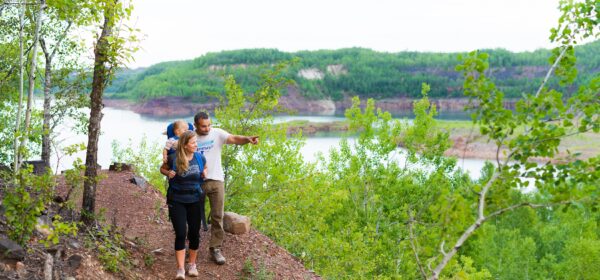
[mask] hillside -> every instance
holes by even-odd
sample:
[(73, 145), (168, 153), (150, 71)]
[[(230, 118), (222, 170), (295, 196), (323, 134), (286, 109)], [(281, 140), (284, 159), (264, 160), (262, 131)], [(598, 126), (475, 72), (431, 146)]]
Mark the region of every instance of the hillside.
[[(130, 182), (134, 174), (126, 171), (114, 172), (105, 170), (101, 173), (104, 178), (98, 186), (96, 208), (104, 219), (104, 224), (116, 225), (128, 255), (127, 260), (130, 265), (118, 264), (121, 271), (116, 273), (107, 272), (103, 267), (99, 258), (100, 253), (94, 246), (90, 246), (90, 236), (82, 232), (75, 238), (68, 238), (56, 246), (45, 248), (36, 242), (40, 237), (40, 232), (30, 243), (31, 248), (20, 265), (13, 261), (0, 258), (0, 279), (43, 279), (45, 253), (49, 253), (55, 256), (53, 265), (54, 279), (172, 279), (175, 271), (173, 244), (174, 237), (171, 224), (168, 219), (164, 197), (151, 186), (141, 187)], [(209, 260), (208, 247), (209, 232), (201, 231), (201, 246), (197, 263), (200, 274), (199, 279), (251, 279), (260, 273), (270, 277), (264, 279), (321, 279), (303, 266), (299, 261), (267, 237), (252, 228), (249, 233), (238, 235), (226, 233), (223, 250), (228, 261), (226, 265), (220, 266)], [(61, 175), (58, 179), (59, 185), (57, 191), (63, 195), (65, 191), (64, 180)], [(4, 231), (0, 226), (0, 232)]]
[[(176, 96), (195, 101), (209, 101), (211, 93), (219, 93), (223, 91), (223, 75), (232, 73), (240, 84), (249, 92), (254, 91), (261, 72), (267, 66), (283, 61), (298, 59), (297, 63), (288, 68), (285, 76), (296, 81), (296, 86), (288, 89), (309, 100), (318, 100), (329, 99), (337, 102), (348, 96), (358, 95), (362, 98), (389, 99), (410, 98), (418, 98), (423, 81), (431, 85), (430, 96), (436, 98), (454, 98), (462, 96), (462, 78), (454, 70), (460, 53), (431, 53), (409, 52), (387, 53), (358, 48), (335, 50), (303, 51), (292, 53), (283, 52), (272, 49), (255, 49), (228, 51), (207, 54), (192, 60), (160, 63), (144, 69), (124, 70), (118, 73), (114, 82), (106, 91), (109, 98), (123, 98), (131, 100), (149, 100), (169, 96)], [(523, 52), (515, 53), (500, 49), (486, 50), (490, 55), (490, 70), (488, 74), (508, 97), (519, 97), (522, 93), (535, 91), (539, 85), (549, 66), (547, 61), (551, 54), (549, 50), (542, 49), (531, 52)], [(600, 40), (577, 47), (579, 77), (574, 86), (566, 91), (571, 91), (590, 80), (592, 76), (600, 71)], [(557, 86), (555, 81), (551, 81), (551, 86)]]

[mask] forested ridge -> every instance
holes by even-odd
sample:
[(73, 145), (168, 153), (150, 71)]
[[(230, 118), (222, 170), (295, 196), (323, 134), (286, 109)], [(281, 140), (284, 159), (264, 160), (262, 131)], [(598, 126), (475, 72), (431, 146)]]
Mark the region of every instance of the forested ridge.
[[(462, 80), (454, 69), (458, 62), (457, 57), (460, 53), (435, 53), (413, 52), (385, 53), (362, 48), (349, 48), (336, 50), (302, 51), (291, 53), (279, 51), (275, 49), (253, 49), (226, 51), (207, 54), (192, 60), (160, 63), (144, 69), (126, 70), (118, 72), (112, 86), (107, 89), (108, 97), (125, 98), (136, 100), (150, 99), (165, 96), (178, 96), (191, 97), (202, 100), (212, 93), (223, 93), (224, 74), (233, 74), (246, 91), (255, 92), (259, 79), (260, 69), (278, 62), (296, 60), (286, 71), (285, 76), (294, 80), (301, 94), (310, 99), (328, 99), (339, 100), (345, 96), (357, 95), (363, 98), (420, 98), (421, 83), (425, 82), (431, 85), (430, 98), (456, 98), (462, 96)], [(508, 97), (520, 97), (522, 93), (535, 91), (541, 82), (547, 70), (550, 50), (541, 49), (531, 52), (514, 53), (503, 49), (485, 50), (490, 56), (490, 65), (489, 76)], [(593, 74), (600, 71), (600, 60), (596, 54), (600, 53), (600, 40), (576, 47), (578, 75), (577, 81), (565, 91), (572, 91), (582, 84), (588, 83)]]

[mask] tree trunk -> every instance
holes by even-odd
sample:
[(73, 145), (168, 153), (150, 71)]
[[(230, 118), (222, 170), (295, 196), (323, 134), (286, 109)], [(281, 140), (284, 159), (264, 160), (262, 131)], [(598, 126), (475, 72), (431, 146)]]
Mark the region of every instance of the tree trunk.
[[(46, 62), (45, 63), (44, 93), (43, 116), (43, 124), (42, 145), (42, 149), (41, 158), (46, 166), (50, 166), (50, 140), (51, 136), (50, 125), (50, 107), (51, 99), (50, 92), (52, 81), (51, 79), (52, 77), (51, 67), (52, 63), (52, 57), (44, 47), (43, 48)], [(42, 39), (40, 43), (44, 46)]]
[(50, 93), (52, 85), (52, 61), (59, 48), (62, 41), (66, 36), (72, 24), (70, 21), (62, 34), (61, 34), (52, 51), (47, 47), (43, 36), (40, 36), (39, 41), (44, 54), (45, 60), (44, 94), (43, 115), (43, 124), (42, 147), (41, 157), (46, 166), (50, 167), (51, 142), (53, 129), (56, 124), (51, 124), (51, 118), (50, 111), (52, 99)]
[(24, 89), (23, 83), (24, 79), (23, 74), (24, 70), (23, 63), (23, 37), (24, 21), (23, 23), (24, 15), (24, 3), (21, 3), (19, 10), (19, 46), (20, 50), (19, 63), (19, 96), (15, 128), (14, 151), (14, 159), (13, 170), (15, 177), (18, 172), (20, 164), (19, 159), (19, 144), (19, 139), (18, 134), (20, 134), (21, 114), (23, 99), (23, 95)]
[(98, 168), (97, 159), (98, 141), (101, 127), (102, 111), (103, 106), (102, 101), (102, 97), (108, 74), (107, 68), (109, 43), (108, 38), (112, 33), (112, 29), (114, 25), (113, 8), (105, 8), (104, 15), (104, 21), (101, 34), (96, 44), (94, 51), (95, 58), (93, 75), (92, 90), (90, 97), (91, 101), (91, 109), (88, 130), (88, 142), (86, 156), (86, 163), (84, 187), (82, 206), (82, 213), (81, 220), (87, 225), (91, 225), (94, 221), (96, 190), (98, 181), (97, 178)]
[(19, 150), (17, 156), (19, 162), (21, 161), (20, 154), (20, 150), (26, 146), (27, 141), (30, 130), (31, 114), (33, 104), (33, 94), (35, 86), (35, 73), (37, 65), (37, 48), (42, 15), (44, 10), (46, 6), (45, 0), (40, 0), (39, 9), (36, 17), (34, 38), (33, 39), (33, 45), (32, 50), (30, 67), (29, 84), (27, 102), (27, 106), (25, 114), (24, 135), (21, 139), (21, 142), (19, 146)]

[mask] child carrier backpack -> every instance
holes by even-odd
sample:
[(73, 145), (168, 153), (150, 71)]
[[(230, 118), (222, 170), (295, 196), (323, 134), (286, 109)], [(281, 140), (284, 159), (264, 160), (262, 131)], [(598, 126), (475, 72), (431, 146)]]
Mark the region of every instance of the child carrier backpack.
[[(174, 131), (174, 121), (167, 126), (167, 138), (171, 138), (175, 136)], [(188, 122), (189, 131), (190, 130), (194, 131), (194, 127), (193, 124)]]
[[(174, 133), (174, 121), (167, 126), (166, 134), (167, 132), (167, 137), (168, 139), (175, 138), (176, 140), (180, 139)], [(188, 121), (188, 129), (192, 131), (194, 130), (194, 126), (190, 123)], [(168, 155), (175, 153), (175, 150), (172, 146), (172, 148), (168, 150), (167, 154), (170, 154)]]

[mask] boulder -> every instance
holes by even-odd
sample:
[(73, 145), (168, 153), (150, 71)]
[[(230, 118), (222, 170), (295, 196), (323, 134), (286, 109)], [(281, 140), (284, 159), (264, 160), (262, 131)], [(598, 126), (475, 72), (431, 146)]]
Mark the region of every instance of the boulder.
[(130, 179), (130, 182), (138, 186), (143, 189), (145, 189), (146, 185), (146, 180), (143, 178), (138, 176), (134, 176), (134, 177)]
[(25, 251), (21, 246), (4, 235), (0, 235), (0, 255), (2, 255), (2, 257), (14, 260), (23, 260), (25, 257)]
[(224, 230), (230, 233), (235, 234), (244, 234), (250, 231), (250, 218), (246, 216), (240, 215), (233, 212), (224, 212), (223, 225)]
[(67, 259), (67, 266), (68, 270), (73, 271), (77, 270), (80, 266), (82, 262), (83, 258), (81, 255), (76, 254), (71, 256)]
[(79, 249), (81, 247), (78, 241), (76, 240), (69, 240), (67, 244), (68, 244), (69, 247), (75, 249)]

